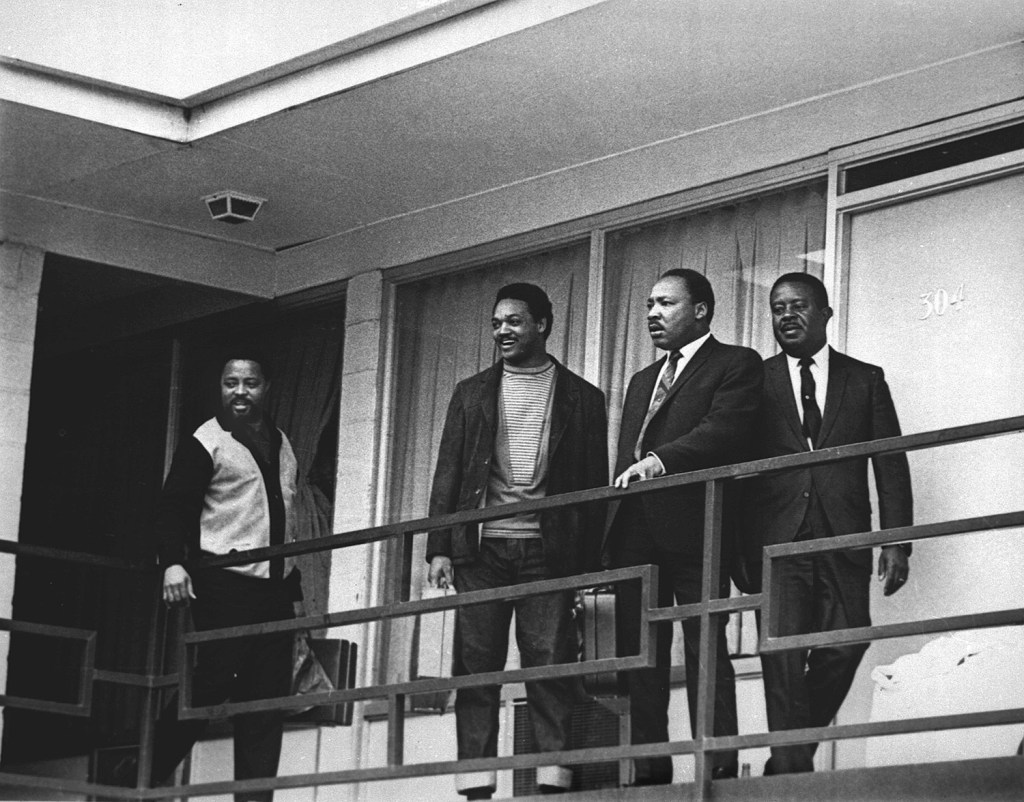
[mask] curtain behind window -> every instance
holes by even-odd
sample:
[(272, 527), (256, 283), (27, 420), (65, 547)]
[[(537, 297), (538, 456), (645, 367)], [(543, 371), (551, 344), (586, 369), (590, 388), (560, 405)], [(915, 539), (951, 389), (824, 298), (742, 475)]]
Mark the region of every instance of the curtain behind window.
[(659, 275), (671, 268), (691, 268), (709, 277), (717, 303), (711, 332), (723, 342), (751, 347), (768, 357), (777, 351), (768, 310), (768, 297), (773, 280), (785, 272), (803, 271), (822, 278), (826, 203), (824, 182), (665, 222), (609, 233), (606, 244), (605, 299), (605, 327), (603, 331), (601, 385), (609, 397), (610, 444), (616, 444), (623, 397), (631, 375), (659, 357), (646, 328), (646, 300)]
[[(490, 319), (496, 291), (506, 283), (526, 281), (544, 288), (552, 301), (554, 320), (547, 346), (551, 354), (573, 371), (582, 372), (586, 312), (589, 245), (587, 241), (564, 248), (463, 273), (439, 276), (400, 286), (396, 298), (396, 378), (388, 518), (393, 521), (425, 516), (447, 407), (456, 384), (492, 365), (497, 358), (491, 335)], [(408, 618), (393, 621), (388, 664), (388, 681), (399, 681), (405, 677), (412, 655), (414, 622)], [(425, 534), (417, 535), (407, 566), (410, 598), (419, 598), (426, 579)]]
[[(625, 390), (632, 375), (661, 356), (652, 344), (646, 326), (646, 300), (659, 275), (671, 268), (690, 268), (707, 276), (715, 292), (716, 307), (711, 329), (714, 336), (723, 342), (751, 347), (766, 357), (777, 352), (767, 300), (774, 280), (783, 273), (801, 271), (822, 278), (826, 211), (826, 183), (822, 182), (671, 220), (608, 234), (606, 245), (605, 298), (601, 385), (608, 397), (610, 458), (614, 460)], [(742, 628), (734, 619), (729, 628), (730, 652), (752, 653), (757, 639), (752, 614), (745, 616)], [(675, 661), (681, 660), (681, 647)]]

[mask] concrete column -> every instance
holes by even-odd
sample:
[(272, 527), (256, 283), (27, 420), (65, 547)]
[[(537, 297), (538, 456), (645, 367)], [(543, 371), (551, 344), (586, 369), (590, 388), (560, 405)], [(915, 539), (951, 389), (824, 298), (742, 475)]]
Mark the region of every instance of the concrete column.
[[(380, 270), (355, 276), (347, 285), (345, 335), (340, 404), (338, 456), (333, 531), (339, 533), (372, 526), (376, 523), (379, 435), (383, 415), (379, 392), (383, 371), (383, 282)], [(328, 609), (333, 612), (376, 605), (377, 581), (381, 550), (378, 543), (337, 550), (333, 553), (328, 595)], [(359, 767), (366, 723), (358, 716), (352, 728), (329, 728), (322, 731), (319, 771), (328, 771)], [(357, 643), (359, 650), (359, 685), (367, 685), (373, 681), (372, 663), (376, 649), (376, 629), (372, 626), (356, 626), (332, 631), (331, 637), (344, 637)], [(357, 799), (358, 785), (349, 785), (336, 788), (342, 799)]]
[[(18, 534), (30, 397), (31, 376), (39, 293), (44, 255), (42, 250), (10, 242), (0, 243), (0, 539), (17, 540)], [(0, 555), (0, 617), (11, 618), (14, 586), (15, 560), (10, 555)], [(9, 638), (5, 633), (0, 639), (0, 688), (6, 688)]]
[[(378, 390), (382, 376), (382, 278), (380, 270), (354, 277), (347, 289), (344, 351), (340, 400), (338, 457), (334, 517), (334, 532), (339, 533), (374, 525), (378, 474), (377, 450), (382, 415)], [(372, 602), (373, 585), (372, 546), (342, 549), (334, 553), (329, 590), (329, 607), (333, 611), (365, 607)]]

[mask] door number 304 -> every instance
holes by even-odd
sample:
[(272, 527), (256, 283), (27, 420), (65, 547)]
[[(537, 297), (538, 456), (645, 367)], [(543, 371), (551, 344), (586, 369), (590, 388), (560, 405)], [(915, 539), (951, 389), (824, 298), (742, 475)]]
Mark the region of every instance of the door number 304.
[(951, 308), (959, 312), (964, 302), (964, 285), (962, 282), (953, 293), (949, 293), (945, 288), (940, 288), (920, 294), (920, 301), (922, 308), (919, 319), (924, 320), (934, 316), (944, 316)]

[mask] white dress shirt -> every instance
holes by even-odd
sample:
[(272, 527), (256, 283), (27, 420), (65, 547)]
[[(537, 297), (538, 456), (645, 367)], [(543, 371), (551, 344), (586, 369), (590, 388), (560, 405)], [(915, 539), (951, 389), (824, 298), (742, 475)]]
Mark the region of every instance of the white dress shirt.
[[(690, 360), (697, 351), (711, 336), (709, 332), (703, 336), (685, 345), (678, 350), (681, 356), (676, 365), (673, 383), (679, 378), (687, 361)], [(658, 375), (649, 403), (649, 407), (652, 402), (669, 363), (669, 359), (666, 358)], [(670, 356), (671, 352), (667, 352), (666, 356)]]
[[(704, 344), (710, 338), (710, 332), (678, 349), (680, 357), (676, 365), (673, 380), (673, 384), (677, 381), (682, 372), (685, 365)], [(664, 374), (669, 364), (670, 359), (666, 358), (658, 375), (649, 403), (649, 408), (661, 383)], [(645, 456), (654, 458), (658, 464), (661, 476), (665, 471), (664, 466), (659, 457), (652, 451)], [(668, 352), (667, 356), (672, 353)]]
[[(810, 371), (815, 383), (815, 396), (819, 410), (824, 418), (829, 370), (830, 349), (827, 344), (813, 356), (814, 364), (810, 366)], [(800, 373), (800, 359), (787, 354), (786, 356), (793, 393), (799, 418), (803, 424), (804, 410), (802, 399), (802, 381)], [(809, 446), (813, 451), (814, 445), (808, 441)]]

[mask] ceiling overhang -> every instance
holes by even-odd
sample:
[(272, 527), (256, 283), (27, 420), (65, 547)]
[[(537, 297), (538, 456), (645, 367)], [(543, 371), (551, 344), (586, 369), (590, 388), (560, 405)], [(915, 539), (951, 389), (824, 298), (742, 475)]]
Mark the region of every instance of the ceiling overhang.
[(186, 96), (178, 97), (78, 74), (21, 58), (0, 55), (0, 99), (75, 117), (137, 133), (181, 143), (192, 142), (287, 109), (298, 107), (414, 68), (608, 1), (604, 0), (472, 0), (448, 0), (427, 9), (278, 64)]

